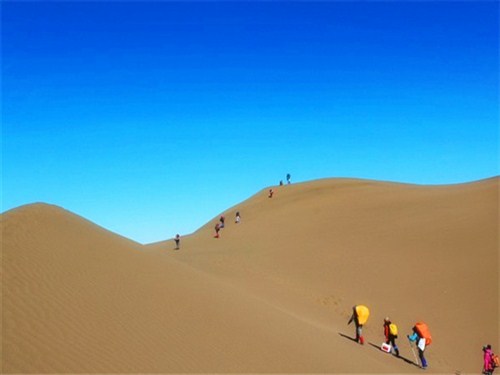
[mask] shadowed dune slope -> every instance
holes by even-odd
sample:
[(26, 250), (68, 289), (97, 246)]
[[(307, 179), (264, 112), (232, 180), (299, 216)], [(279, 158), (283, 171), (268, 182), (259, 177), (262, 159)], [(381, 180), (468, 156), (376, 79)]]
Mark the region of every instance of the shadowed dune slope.
[[(487, 342), (498, 345), (498, 178), (467, 184), (444, 186), (420, 186), (345, 179), (329, 179), (275, 188), (275, 196), (269, 200), (266, 189), (226, 212), (226, 225), (219, 239), (213, 239), (214, 220), (181, 241), (181, 250), (175, 252), (172, 240), (144, 246), (109, 232), (59, 207), (41, 204), (20, 207), (2, 215), (2, 365), (3, 373), (150, 372), (296, 372), (407, 373), (417, 371), (410, 348), (403, 338), (417, 319), (427, 321), (435, 338), (427, 353), (431, 372), (479, 372), (481, 365), (481, 345)], [(389, 314), (400, 327), (401, 360), (375, 349), (382, 341), (382, 318)], [(355, 328), (346, 325), (351, 307), (358, 302), (370, 306), (372, 313), (364, 330), (368, 345), (360, 346), (349, 339)], [(236, 225), (233, 220), (236, 209), (241, 212), (242, 222)]]

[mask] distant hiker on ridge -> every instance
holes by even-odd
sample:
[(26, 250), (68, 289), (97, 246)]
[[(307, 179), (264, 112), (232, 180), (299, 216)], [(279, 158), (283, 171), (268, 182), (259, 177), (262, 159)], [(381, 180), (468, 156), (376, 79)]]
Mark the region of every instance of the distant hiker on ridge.
[(235, 222), (236, 224), (240, 223), (240, 214), (238, 210), (236, 213)]
[(224, 228), (225, 225), (224, 224), (225, 219), (224, 215), (221, 215), (220, 220), (219, 218), (220, 224), (220, 229)]
[[(421, 368), (426, 369), (428, 365), (427, 361), (424, 356), (424, 352), (428, 345), (430, 345), (432, 341), (432, 336), (431, 338), (430, 332), (426, 324), (418, 321), (412, 329), (414, 334), (407, 336), (409, 340), (411, 346), (411, 343), (416, 342), (421, 363)], [(413, 352), (413, 345), (412, 350)]]
[(390, 317), (386, 317), (384, 320), (384, 333), (386, 340), (386, 344), (390, 344), (396, 355), (397, 356), (399, 357), (399, 350), (396, 344), (395, 340), (398, 336), (398, 332), (397, 327), (395, 324), (391, 323)]
[(362, 335), (362, 328), (368, 319), (370, 313), (368, 308), (363, 305), (357, 305), (353, 307), (353, 313), (349, 321), (348, 320), (348, 325), (354, 321), (356, 330), (356, 335), (355, 340), (362, 345), (364, 344), (364, 338)]
[(291, 184), (291, 180), (290, 182), (291, 178), (291, 174), (290, 176), (289, 172), (286, 176), (287, 182), (287, 184)]
[(180, 235), (178, 234), (176, 234), (175, 238), (174, 238), (176, 246), (175, 248), (177, 251), (180, 247)]
[(216, 234), (215, 234), (214, 238), (219, 238), (220, 236), (219, 237), (220, 226), (220, 222), (217, 222), (215, 226), (215, 230)]
[(272, 198), (273, 196), (273, 194), (274, 192), (272, 188), (270, 190), (269, 188), (269, 193), (268, 198)]

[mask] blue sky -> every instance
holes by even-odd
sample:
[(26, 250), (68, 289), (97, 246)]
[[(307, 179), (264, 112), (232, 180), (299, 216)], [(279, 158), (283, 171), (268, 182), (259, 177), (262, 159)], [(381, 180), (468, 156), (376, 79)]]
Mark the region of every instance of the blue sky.
[(2, 211), (24, 204), (40, 201), (59, 205), (113, 231), (145, 244), (173, 237), (174, 233), (189, 234), (219, 213), (290, 174), (295, 182), (327, 177), (352, 177), (425, 184), (459, 183), (499, 175), (499, 3), (495, 1), (260, 2), (109, 2), (2, 2)]

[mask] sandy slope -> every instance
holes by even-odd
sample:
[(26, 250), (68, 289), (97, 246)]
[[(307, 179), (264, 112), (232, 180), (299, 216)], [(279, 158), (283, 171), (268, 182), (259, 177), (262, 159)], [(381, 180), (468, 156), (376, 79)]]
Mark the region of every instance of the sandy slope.
[[(498, 206), (499, 178), (467, 184), (448, 186), (421, 186), (341, 179), (323, 180), (277, 188), (274, 198), (267, 198), (267, 188), (226, 213), (226, 226), (220, 239), (212, 238), (215, 219), (189, 237), (182, 238), (181, 251), (173, 251), (173, 241), (143, 246), (105, 231), (82, 218), (54, 206), (40, 204), (22, 207), (2, 215), (3, 301), (2, 372), (353, 372), (378, 373), (419, 371), (410, 363), (414, 358), (404, 337), (416, 320), (426, 320), (434, 334), (434, 342), (427, 352), (432, 372), (479, 372), (481, 365), (481, 345), (488, 342), (498, 348), (499, 288)], [(356, 303), (366, 303), (373, 311), (364, 333), (371, 344), (361, 347), (342, 335), (352, 336), (353, 327), (346, 324), (350, 308)], [(374, 348), (382, 342), (382, 318), (389, 314), (401, 329), (400, 348), (406, 360), (394, 359)], [(241, 212), (242, 222), (236, 226), (232, 220), (237, 209)]]

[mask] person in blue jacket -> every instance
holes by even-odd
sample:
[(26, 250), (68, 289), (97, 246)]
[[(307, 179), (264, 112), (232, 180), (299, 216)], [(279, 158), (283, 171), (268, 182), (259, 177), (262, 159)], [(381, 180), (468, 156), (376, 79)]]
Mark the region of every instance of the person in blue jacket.
[(427, 361), (424, 356), (425, 346), (426, 348), (426, 342), (425, 338), (421, 337), (420, 336), (417, 331), (415, 327), (413, 329), (413, 334), (411, 335), (407, 335), (408, 338), (410, 342), (416, 342), (417, 344), (418, 351), (420, 360), (422, 365), (421, 365), (423, 369), (426, 369), (428, 365)]

